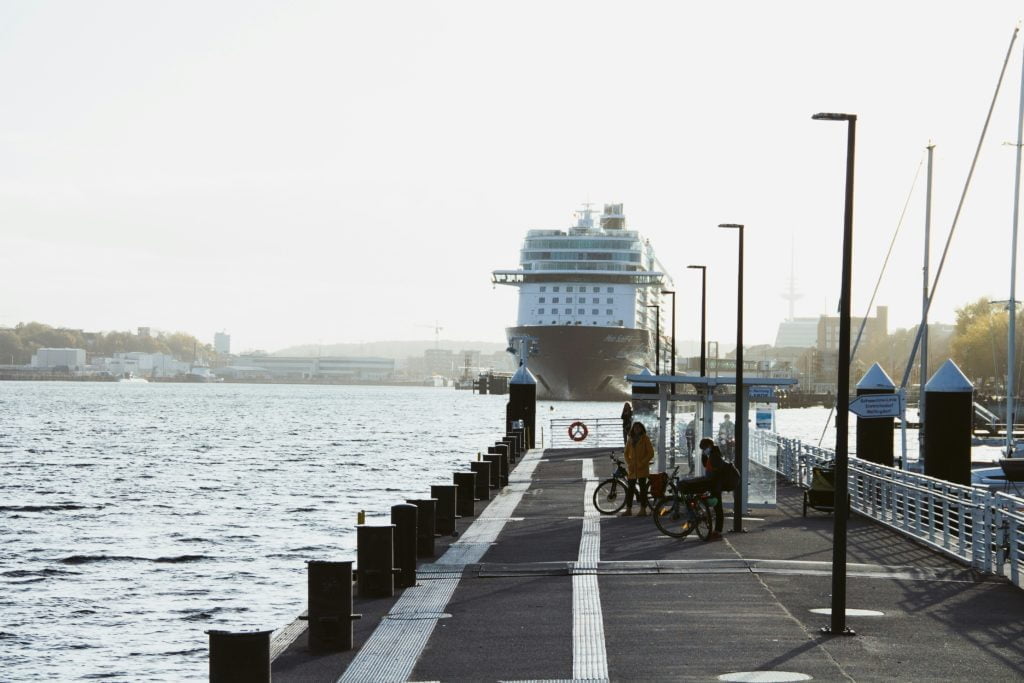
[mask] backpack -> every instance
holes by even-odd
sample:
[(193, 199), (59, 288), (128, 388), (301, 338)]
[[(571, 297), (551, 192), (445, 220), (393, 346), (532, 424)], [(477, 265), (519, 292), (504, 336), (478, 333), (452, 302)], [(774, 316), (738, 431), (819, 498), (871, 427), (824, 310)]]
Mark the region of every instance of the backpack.
[(727, 460), (723, 461), (725, 465), (722, 477), (722, 491), (734, 491), (739, 485), (741, 480), (741, 476), (737, 468), (733, 462)]

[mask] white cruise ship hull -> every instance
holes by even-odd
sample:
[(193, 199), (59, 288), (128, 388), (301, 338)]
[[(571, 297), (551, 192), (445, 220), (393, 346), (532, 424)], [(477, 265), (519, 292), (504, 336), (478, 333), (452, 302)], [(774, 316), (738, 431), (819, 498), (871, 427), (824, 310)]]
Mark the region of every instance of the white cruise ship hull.
[(505, 329), (509, 338), (529, 336), (537, 340), (538, 353), (529, 357), (528, 367), (537, 380), (537, 397), (552, 400), (624, 400), (630, 397), (630, 385), (624, 380), (627, 374), (636, 374), (653, 363), (653, 336), (646, 330), (629, 328), (574, 325), (518, 326)]

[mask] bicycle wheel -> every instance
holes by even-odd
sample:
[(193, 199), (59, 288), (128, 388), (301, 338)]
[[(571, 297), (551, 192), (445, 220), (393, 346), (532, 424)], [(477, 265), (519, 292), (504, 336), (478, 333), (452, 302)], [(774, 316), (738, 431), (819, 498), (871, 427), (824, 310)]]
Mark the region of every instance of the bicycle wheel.
[(653, 516), (655, 524), (660, 532), (668, 536), (676, 538), (683, 538), (691, 532), (694, 525), (684, 503), (675, 497), (666, 497), (659, 500), (653, 509)]
[(601, 483), (594, 492), (593, 499), (593, 503), (596, 509), (602, 514), (614, 514), (623, 508), (625, 504), (626, 487), (616, 479), (612, 478)]
[(696, 530), (699, 537), (703, 540), (707, 541), (711, 534), (713, 527), (713, 513), (706, 500), (701, 498), (696, 504), (695, 514), (696, 518)]

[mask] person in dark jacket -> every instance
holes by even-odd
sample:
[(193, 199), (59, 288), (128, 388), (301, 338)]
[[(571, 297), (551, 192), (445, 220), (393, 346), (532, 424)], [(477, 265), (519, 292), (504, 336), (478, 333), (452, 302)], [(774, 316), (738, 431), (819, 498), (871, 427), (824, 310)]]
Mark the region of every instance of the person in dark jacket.
[(707, 491), (718, 500), (714, 506), (715, 516), (714, 530), (708, 540), (720, 540), (724, 524), (724, 510), (722, 502), (722, 494), (724, 482), (727, 475), (726, 469), (727, 465), (718, 446), (709, 438), (705, 438), (700, 441), (701, 459), (705, 472), (705, 476), (684, 480), (684, 490), (695, 493)]
[(624, 404), (621, 414), (624, 444), (628, 442), (630, 431), (633, 421), (633, 412), (631, 404), (627, 400)]

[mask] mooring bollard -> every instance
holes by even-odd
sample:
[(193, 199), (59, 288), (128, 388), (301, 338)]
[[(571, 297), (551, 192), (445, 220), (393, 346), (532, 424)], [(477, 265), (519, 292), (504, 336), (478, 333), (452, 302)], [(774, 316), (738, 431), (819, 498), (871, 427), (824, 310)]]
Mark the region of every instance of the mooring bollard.
[(489, 484), (491, 488), (496, 489), (501, 488), (500, 456), (497, 454), (489, 454), (491, 453), (482, 456), (485, 461), (490, 463), (489, 476)]
[[(892, 415), (883, 417), (874, 417), (858, 416), (856, 423), (856, 453), (858, 458), (890, 467), (894, 466), (894, 421)], [(896, 393), (896, 386), (878, 363), (874, 363), (856, 386), (856, 396), (885, 394), (891, 395)]]
[(452, 536), (457, 535), (456, 524), (457, 486), (453, 485), (431, 485), (431, 498), (437, 499), (435, 522), (435, 530), (438, 534)]
[(956, 364), (948, 359), (933, 375), (924, 388), (925, 422), (924, 427), (925, 435), (924, 474), (965, 486), (971, 486), (971, 443), (973, 412), (973, 386)]
[[(505, 456), (510, 466), (514, 464), (514, 460), (511, 447), (507, 444), (502, 442), (495, 442), (494, 448), (494, 452)], [(492, 450), (489, 447), (489, 452)]]
[(474, 494), (475, 490), (477, 474), (471, 471), (469, 472), (455, 472), (453, 475), (454, 484), (458, 487), (457, 496), (457, 512), (464, 517), (474, 516), (475, 512), (475, 498)]
[(417, 541), (419, 518), (419, 509), (417, 505), (409, 503), (393, 505), (391, 509), (391, 522), (395, 526), (394, 543), (394, 552), (395, 564), (400, 571), (396, 576), (396, 587), (404, 588), (416, 585)]
[(489, 500), (490, 476), (490, 463), (486, 461), (472, 461), (470, 464), (470, 469), (477, 474), (475, 492), (475, 497), (480, 500)]
[(308, 647), (314, 652), (327, 652), (351, 650), (353, 646), (353, 635), (352, 620), (361, 618), (361, 614), (353, 614), (352, 561), (307, 561), (308, 573), (308, 603), (306, 619), (308, 623)]
[(393, 542), (395, 525), (364, 525), (357, 525), (357, 574), (358, 593), (359, 597), (389, 597), (394, 595), (394, 576), (399, 570), (394, 567), (394, 559)]
[(437, 500), (433, 498), (425, 499), (407, 500), (408, 503), (415, 505), (418, 509), (416, 540), (416, 551), (418, 557), (435, 557), (434, 541), (435, 537), (435, 525)]
[(514, 454), (515, 461), (518, 461), (521, 455), (516, 442), (518, 440), (514, 437), (510, 436), (505, 436), (501, 441), (509, 445), (510, 452)]
[(264, 681), (268, 683), (271, 679), (270, 644), (272, 631), (231, 632), (216, 630), (205, 631), (209, 637), (209, 682), (218, 683), (245, 681)]

